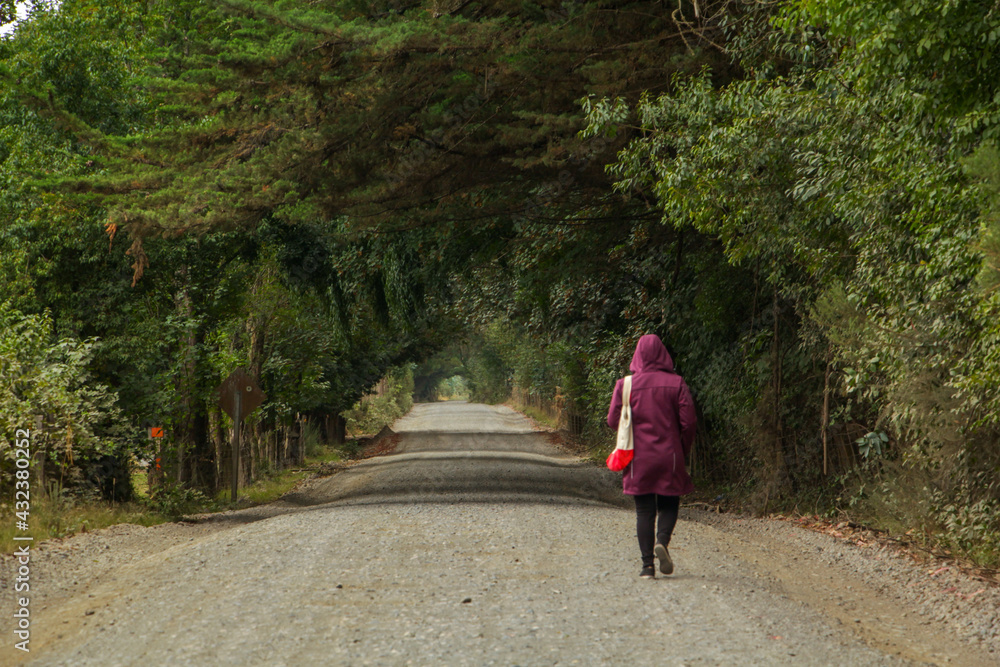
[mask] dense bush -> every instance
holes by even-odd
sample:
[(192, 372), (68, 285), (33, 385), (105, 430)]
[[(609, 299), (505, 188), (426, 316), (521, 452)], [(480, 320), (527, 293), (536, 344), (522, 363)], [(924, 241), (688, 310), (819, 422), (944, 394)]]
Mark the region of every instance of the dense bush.
[[(3, 464), (0, 468), (0, 488), (9, 496), (13, 488), (15, 435), (19, 429), (30, 429), (35, 466), (44, 465), (47, 474), (69, 490), (121, 500), (131, 497), (130, 476), (119, 474), (120, 465), (113, 463), (126, 459), (131, 450), (122, 445), (137, 442), (137, 429), (130, 429), (116, 406), (117, 395), (108, 386), (92, 381), (89, 365), (98, 341), (55, 337), (50, 315), (25, 315), (0, 303), (0, 448)], [(42, 425), (41, 433), (34, 428), (39, 417)]]
[(408, 364), (392, 369), (376, 386), (375, 391), (364, 396), (349, 410), (345, 411), (343, 415), (347, 422), (347, 431), (353, 435), (373, 435), (410, 411), (413, 404), (413, 364)]

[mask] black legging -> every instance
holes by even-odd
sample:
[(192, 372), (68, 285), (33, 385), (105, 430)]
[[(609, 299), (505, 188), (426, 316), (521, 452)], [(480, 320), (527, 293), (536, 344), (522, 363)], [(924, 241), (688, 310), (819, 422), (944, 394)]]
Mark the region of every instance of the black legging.
[[(678, 518), (679, 506), (679, 496), (663, 496), (656, 494), (635, 495), (637, 533), (643, 566), (652, 565), (654, 561), (654, 544), (659, 543), (667, 547)], [(654, 525), (659, 515), (658, 528), (655, 532), (654, 542)]]

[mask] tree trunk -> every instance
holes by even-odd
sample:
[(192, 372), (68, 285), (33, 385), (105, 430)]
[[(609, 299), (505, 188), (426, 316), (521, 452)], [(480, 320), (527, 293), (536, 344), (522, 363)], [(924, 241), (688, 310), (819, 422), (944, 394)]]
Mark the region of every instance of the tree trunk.
[(298, 412), (296, 416), (297, 434), (297, 465), (300, 466), (304, 465), (305, 461), (305, 445), (303, 436), (305, 427), (305, 420)]
[(230, 467), (226, 466), (228, 448), (226, 444), (226, 434), (223, 422), (221, 410), (213, 408), (209, 413), (209, 430), (214, 451), (213, 472), (214, 478), (213, 492), (226, 487), (230, 480)]
[(290, 439), (289, 435), (290, 427), (286, 426), (281, 426), (281, 433), (282, 442), (281, 446), (282, 456), (285, 460), (291, 460), (290, 443)]
[[(772, 354), (774, 397), (774, 425), (776, 437), (776, 450), (781, 458), (782, 467), (784, 467), (784, 452), (783, 421), (781, 413), (782, 382), (783, 374), (783, 355), (781, 350), (779, 292), (775, 285), (773, 296), (773, 315), (774, 321)], [(794, 459), (797, 467), (799, 462), (799, 455), (797, 443), (797, 439), (792, 438), (792, 446)]]
[(175, 298), (175, 308), (186, 329), (179, 342), (178, 359), (180, 363), (180, 372), (177, 377), (176, 387), (179, 398), (179, 411), (173, 441), (176, 446), (176, 480), (179, 485), (185, 485), (204, 490), (214, 490), (217, 478), (215, 470), (215, 449), (212, 445), (206, 401), (198, 396), (198, 352), (204, 340), (204, 327), (194, 323), (194, 307), (191, 291), (190, 269), (186, 263), (180, 266), (175, 275), (177, 287)]
[(190, 291), (190, 274), (188, 265), (184, 263), (177, 270), (175, 274), (177, 289), (175, 296), (175, 308), (184, 329), (179, 342), (178, 355), (180, 370), (176, 377), (175, 387), (179, 400), (179, 413), (173, 439), (176, 449), (176, 461), (175, 478), (178, 485), (183, 485), (189, 476), (185, 474), (187, 449), (193, 444), (193, 427), (195, 368), (195, 333), (190, 325), (193, 318), (193, 307)]
[(195, 401), (196, 412), (191, 417), (193, 443), (188, 457), (189, 463), (188, 478), (192, 487), (206, 491), (214, 490), (217, 484), (215, 459), (215, 449), (211, 441), (208, 414), (203, 400)]
[(824, 382), (822, 417), (822, 437), (823, 459), (823, 474), (825, 477), (828, 473), (828, 442), (829, 420), (829, 403), (830, 387), (831, 365), (830, 356), (828, 352), (828, 360), (826, 366)]
[[(248, 373), (258, 385), (262, 386), (262, 364), (265, 356), (266, 326), (267, 322), (264, 316), (256, 315), (248, 318), (246, 326), (249, 341), (248, 360)], [(261, 445), (265, 438), (263, 420), (256, 420), (251, 426), (245, 423), (247, 440), (251, 440), (255, 445), (249, 448), (249, 476), (248, 481), (256, 478), (266, 457), (266, 448)], [(254, 293), (258, 292), (255, 285)]]

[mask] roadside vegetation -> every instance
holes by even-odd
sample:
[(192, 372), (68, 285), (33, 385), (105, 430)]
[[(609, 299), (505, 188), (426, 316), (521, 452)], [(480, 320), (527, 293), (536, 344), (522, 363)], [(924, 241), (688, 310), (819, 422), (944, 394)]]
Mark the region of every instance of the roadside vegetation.
[(231, 424), (214, 391), (231, 372), (242, 367), (268, 397), (245, 422), (243, 485), (304, 467), (310, 439), (335, 449), (351, 434), (376, 432), (419, 401), (461, 396), (522, 406), (598, 452), (610, 442), (603, 420), (613, 381), (624, 374), (638, 335), (659, 333), (696, 396), (702, 426), (690, 465), (703, 487), (752, 512), (801, 511), (855, 519), (924, 538), (984, 564), (1000, 564), (1000, 235), (1000, 92), (1000, 15), (982, 3), (815, 0), (662, 2), (355, 2), (65, 0), (33, 3), (30, 18), (0, 44), (0, 504), (13, 500), (16, 429), (35, 429), (31, 466), (39, 510), (69, 498), (133, 504), (132, 461), (152, 467), (148, 490), (168, 514), (229, 488)]
[[(197, 490), (165, 486), (149, 496), (146, 471), (133, 467), (133, 499), (126, 502), (106, 501), (90, 495), (53, 488), (46, 494), (39, 494), (37, 500), (32, 504), (28, 531), (17, 530), (13, 521), (7, 521), (0, 525), (0, 552), (12, 552), (17, 546), (12, 536), (30, 536), (36, 541), (66, 537), (124, 523), (146, 526), (180, 520), (186, 516), (234, 509), (227, 490), (220, 490), (210, 497)], [(301, 466), (266, 475), (240, 490), (239, 508), (272, 502), (292, 490), (302, 481), (321, 470), (324, 464), (333, 463), (349, 457), (356, 449), (353, 439), (337, 449), (317, 443), (310, 447)], [(5, 516), (13, 514), (8, 503), (0, 503), (0, 508)]]
[[(126, 466), (130, 479), (128, 500), (103, 499), (100, 488), (92, 484), (78, 484), (71, 488), (63, 487), (57, 479), (50, 480), (46, 491), (35, 494), (30, 513), (29, 531), (16, 530), (13, 520), (0, 523), (0, 542), (3, 552), (11, 552), (16, 546), (13, 536), (30, 536), (36, 541), (66, 537), (124, 523), (147, 526), (183, 519), (187, 516), (233, 509), (228, 489), (219, 489), (211, 496), (198, 489), (169, 484), (157, 486), (150, 490), (148, 464), (142, 466), (134, 457)], [(324, 444), (318, 428), (306, 429), (304, 460), (299, 465), (262, 474), (250, 484), (241, 488), (238, 508), (271, 502), (293, 490), (300, 482), (323, 470), (324, 465), (359, 456), (366, 435), (375, 434), (407, 412), (412, 406), (412, 367), (407, 365), (392, 370), (375, 387), (373, 392), (361, 398), (355, 406), (344, 413), (350, 436), (338, 446)], [(78, 475), (90, 467), (85, 465), (55, 466), (70, 475)], [(0, 501), (0, 514), (10, 517), (13, 513), (10, 503)]]
[(381, 429), (392, 424), (395, 420), (409, 412), (412, 407), (414, 386), (413, 373), (413, 365), (406, 365), (391, 370), (374, 388), (372, 392), (364, 396), (350, 409), (343, 413), (346, 423), (348, 435), (355, 437), (377, 434)]

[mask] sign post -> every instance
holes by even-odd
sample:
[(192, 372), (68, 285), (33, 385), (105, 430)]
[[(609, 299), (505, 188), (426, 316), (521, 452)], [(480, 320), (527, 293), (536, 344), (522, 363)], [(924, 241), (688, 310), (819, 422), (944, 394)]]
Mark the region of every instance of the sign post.
[(238, 496), (238, 492), (240, 465), (239, 458), (241, 421), (264, 401), (266, 397), (254, 380), (244, 369), (236, 369), (217, 389), (218, 403), (220, 408), (228, 414), (233, 420), (232, 461), (231, 502), (236, 503)]
[(231, 502), (236, 503), (238, 495), (239, 469), (240, 429), (242, 417), (241, 410), (242, 395), (240, 391), (236, 391), (234, 397), (234, 411), (233, 418), (234, 422), (233, 431), (232, 454)]

